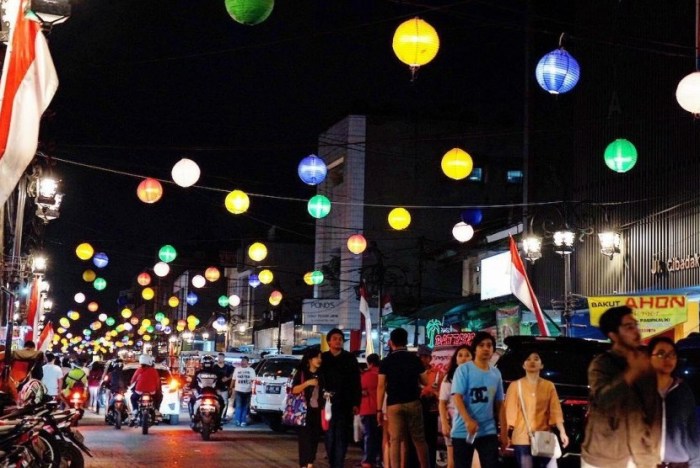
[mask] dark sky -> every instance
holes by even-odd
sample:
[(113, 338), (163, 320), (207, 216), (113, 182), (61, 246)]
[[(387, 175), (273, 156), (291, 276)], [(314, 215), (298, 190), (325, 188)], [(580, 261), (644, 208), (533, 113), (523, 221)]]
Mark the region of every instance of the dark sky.
[[(276, 224), (290, 239), (311, 242), (312, 226), (303, 203), (252, 198), (250, 216), (235, 218), (223, 209), (224, 193), (165, 185), (165, 197), (153, 206), (141, 203), (134, 194), (140, 178), (117, 173), (169, 178), (172, 165), (184, 156), (196, 160), (203, 170), (199, 185), (226, 190), (238, 188), (254, 193), (288, 197), (309, 197), (314, 191), (300, 182), (295, 169), (301, 158), (316, 151), (318, 134), (349, 113), (382, 113), (414, 118), (463, 119), (470, 122), (517, 119), (521, 112), (512, 104), (522, 95), (523, 45), (522, 12), (518, 2), (496, 0), (488, 2), (432, 0), (421, 2), (381, 0), (278, 0), (270, 19), (255, 27), (239, 25), (228, 16), (222, 0), (74, 0), (73, 16), (49, 35), (49, 43), (61, 83), (42, 128), (42, 141), (51, 156), (95, 167), (99, 170), (56, 161), (66, 195), (60, 218), (48, 226), (44, 243), (52, 259), (52, 278), (59, 316), (71, 308), (76, 288), (90, 289), (79, 277), (86, 266), (74, 256), (75, 245), (86, 240), (109, 255), (112, 263), (102, 272), (110, 286), (97, 298), (112, 310), (119, 289), (126, 288), (139, 272), (155, 263), (157, 248), (168, 241), (182, 250), (209, 245), (235, 249), (242, 238), (260, 235)], [(413, 84), (407, 67), (396, 59), (390, 46), (394, 30), (403, 21), (418, 14), (437, 29), (442, 45), (435, 61), (422, 69)]]

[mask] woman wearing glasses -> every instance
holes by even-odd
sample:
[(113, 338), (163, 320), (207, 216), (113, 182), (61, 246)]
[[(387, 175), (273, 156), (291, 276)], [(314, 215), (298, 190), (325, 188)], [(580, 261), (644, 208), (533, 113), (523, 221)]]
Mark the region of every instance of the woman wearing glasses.
[(695, 468), (700, 467), (700, 434), (695, 413), (695, 403), (693, 394), (688, 384), (673, 375), (677, 364), (677, 353), (675, 343), (670, 338), (663, 336), (657, 336), (650, 341), (648, 348), (651, 358), (651, 364), (656, 373), (658, 390), (663, 402), (662, 409), (662, 430), (661, 457), (662, 463), (658, 466), (678, 468), (688, 467)]

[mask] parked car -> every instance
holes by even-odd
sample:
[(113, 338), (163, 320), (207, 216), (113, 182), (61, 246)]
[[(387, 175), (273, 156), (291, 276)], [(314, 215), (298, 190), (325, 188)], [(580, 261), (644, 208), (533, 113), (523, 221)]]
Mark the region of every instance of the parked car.
[(564, 458), (578, 458), (585, 433), (585, 419), (589, 402), (589, 389), (587, 375), (588, 366), (594, 357), (608, 350), (612, 344), (608, 342), (578, 338), (559, 337), (511, 336), (505, 339), (506, 349), (496, 364), (502, 375), (505, 391), (510, 383), (524, 376), (522, 364), (530, 353), (538, 352), (545, 367), (540, 376), (553, 382), (557, 390), (564, 416), (564, 425), (570, 440), (569, 446), (564, 451)]
[(284, 410), (285, 397), (294, 372), (300, 362), (301, 356), (295, 355), (274, 355), (263, 359), (256, 370), (256, 377), (253, 382), (250, 409), (251, 414), (262, 416), (273, 431), (283, 432), (286, 428), (281, 423), (281, 416)]
[(678, 341), (677, 346), (678, 352), (677, 375), (688, 383), (694, 394), (696, 406), (696, 414), (700, 425), (700, 334), (695, 333), (684, 339)]
[[(168, 421), (171, 425), (178, 424), (181, 408), (181, 395), (182, 389), (178, 379), (173, 378), (169, 369), (165, 366), (157, 363), (155, 367), (159, 374), (161, 379), (163, 399), (159, 409), (164, 421)], [(128, 385), (136, 370), (141, 366), (137, 363), (124, 364), (123, 371), (123, 378)], [(130, 387), (125, 394), (125, 397), (129, 403), (132, 391)]]

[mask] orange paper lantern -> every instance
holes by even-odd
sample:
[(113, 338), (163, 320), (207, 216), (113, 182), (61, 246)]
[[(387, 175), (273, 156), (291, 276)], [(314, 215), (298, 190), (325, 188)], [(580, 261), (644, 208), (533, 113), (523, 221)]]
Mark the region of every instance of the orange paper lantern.
[(161, 184), (158, 180), (151, 178), (145, 178), (138, 186), (137, 191), (137, 195), (140, 200), (145, 203), (151, 204), (157, 202), (162, 197), (163, 193), (163, 189)]

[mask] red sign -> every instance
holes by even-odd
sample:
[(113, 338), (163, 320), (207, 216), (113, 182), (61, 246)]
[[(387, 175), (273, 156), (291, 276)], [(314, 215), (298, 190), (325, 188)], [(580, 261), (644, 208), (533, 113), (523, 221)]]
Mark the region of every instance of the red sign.
[(434, 340), (435, 348), (444, 347), (454, 347), (464, 345), (469, 345), (470, 347), (475, 335), (475, 332), (455, 332), (451, 333), (436, 334)]

